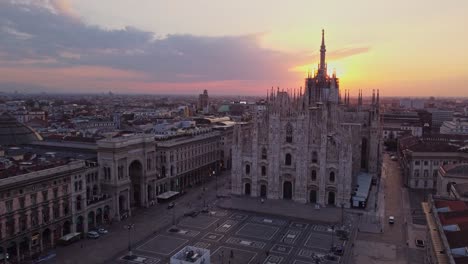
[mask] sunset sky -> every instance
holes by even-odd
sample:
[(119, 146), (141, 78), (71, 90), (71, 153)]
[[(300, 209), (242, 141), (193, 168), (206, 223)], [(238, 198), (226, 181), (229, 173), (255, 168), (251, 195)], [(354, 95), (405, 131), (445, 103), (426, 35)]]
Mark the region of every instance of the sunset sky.
[(321, 38), (321, 28), (325, 29), (328, 67), (331, 72), (334, 68), (341, 79), (341, 89), (349, 89), (356, 95), (359, 88), (369, 95), (372, 89), (379, 89), (382, 96), (468, 96), (468, 0), (439, 1), (425, 0), (357, 0), (353, 1), (327, 0), (318, 1), (310, 0), (238, 0), (234, 1), (216, 0), (188, 0), (184, 1), (142, 0), (0, 0), (0, 92), (91, 92), (196, 94), (207, 88), (211, 94), (241, 94), (262, 95), (271, 87), (298, 88), (304, 85), (304, 78), (309, 70), (313, 71), (317, 64)]

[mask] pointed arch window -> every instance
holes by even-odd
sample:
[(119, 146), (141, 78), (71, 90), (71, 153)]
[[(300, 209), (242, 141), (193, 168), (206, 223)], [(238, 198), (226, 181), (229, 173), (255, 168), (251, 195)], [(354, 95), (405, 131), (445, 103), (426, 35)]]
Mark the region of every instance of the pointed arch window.
[(318, 155), (316, 151), (315, 150), (312, 154), (312, 163), (317, 163), (318, 159)]
[(293, 141), (293, 128), (291, 124), (289, 122), (286, 126), (286, 142), (288, 143), (292, 143)]
[(250, 174), (250, 166), (248, 163), (245, 167), (245, 172), (247, 175)]
[(335, 172), (333, 171), (331, 171), (329, 175), (329, 181), (333, 183), (334, 181), (335, 183)]
[(267, 158), (267, 152), (266, 148), (262, 148), (261, 156), (262, 160), (266, 160)]
[(292, 165), (292, 155), (288, 153), (285, 155), (285, 165), (289, 165), (288, 166)]

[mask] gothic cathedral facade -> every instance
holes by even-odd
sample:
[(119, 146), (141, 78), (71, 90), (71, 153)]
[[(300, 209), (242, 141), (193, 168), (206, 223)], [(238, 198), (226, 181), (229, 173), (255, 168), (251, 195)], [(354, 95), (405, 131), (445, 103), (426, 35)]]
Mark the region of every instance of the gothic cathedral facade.
[(350, 207), (352, 194), (357, 183), (357, 176), (364, 173), (372, 177), (380, 176), (381, 156), (381, 128), (379, 110), (379, 94), (374, 91), (371, 104), (363, 105), (362, 94), (360, 90), (357, 102), (351, 105), (348, 91), (341, 96), (338, 79), (335, 73), (328, 75), (325, 57), (326, 51), (323, 30), (320, 61), (317, 71), (305, 79), (305, 90), (293, 93), (279, 90), (269, 92), (265, 104), (257, 108), (251, 122), (237, 124), (234, 129), (232, 155), (233, 163), (231, 185), (233, 194), (274, 199), (289, 199), (302, 203), (312, 203), (324, 206), (337, 206)]

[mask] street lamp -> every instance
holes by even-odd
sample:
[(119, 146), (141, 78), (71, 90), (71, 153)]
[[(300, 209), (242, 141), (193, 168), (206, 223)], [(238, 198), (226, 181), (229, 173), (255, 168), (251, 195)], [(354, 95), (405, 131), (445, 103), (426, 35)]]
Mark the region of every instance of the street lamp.
[(331, 251), (333, 251), (334, 245), (334, 239), (335, 225), (332, 225), (331, 227), (332, 231), (332, 235), (331, 246)]
[(215, 175), (215, 187), (216, 197), (218, 197), (218, 180), (217, 180), (218, 178), (215, 170), (212, 171), (213, 175)]
[(131, 231), (134, 227), (134, 224), (127, 224), (129, 225), (125, 225), (124, 228), (128, 230), (128, 256), (133, 256), (132, 252), (131, 243)]

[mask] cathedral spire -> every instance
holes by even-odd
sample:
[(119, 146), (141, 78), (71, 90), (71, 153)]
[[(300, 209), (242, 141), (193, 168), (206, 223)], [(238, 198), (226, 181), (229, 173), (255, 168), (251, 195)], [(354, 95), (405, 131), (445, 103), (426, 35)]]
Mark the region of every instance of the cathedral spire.
[(325, 55), (326, 53), (325, 40), (324, 35), (324, 31), (322, 28), (322, 42), (320, 52), (320, 68), (322, 71), (326, 71)]

